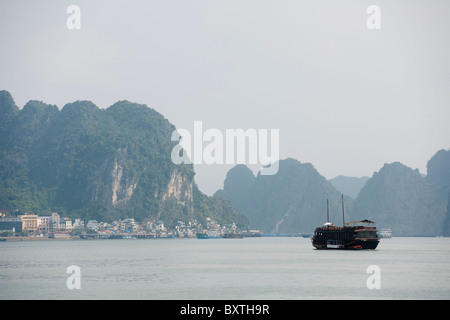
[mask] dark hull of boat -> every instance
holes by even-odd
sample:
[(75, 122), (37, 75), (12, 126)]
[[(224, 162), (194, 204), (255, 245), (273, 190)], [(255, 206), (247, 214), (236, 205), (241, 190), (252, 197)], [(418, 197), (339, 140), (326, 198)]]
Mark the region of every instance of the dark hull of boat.
[(244, 238), (244, 235), (243, 234), (235, 233), (228, 233), (224, 235), (224, 238), (227, 239), (239, 239)]
[(375, 250), (379, 244), (379, 240), (355, 240), (347, 242), (339, 243), (332, 243), (332, 244), (321, 241), (316, 242), (312, 238), (312, 244), (316, 249), (323, 250)]

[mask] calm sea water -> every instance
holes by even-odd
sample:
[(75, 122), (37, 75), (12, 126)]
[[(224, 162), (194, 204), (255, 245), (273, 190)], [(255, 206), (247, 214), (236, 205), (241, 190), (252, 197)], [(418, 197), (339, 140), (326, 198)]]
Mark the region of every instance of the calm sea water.
[[(450, 299), (450, 238), (402, 238), (382, 239), (376, 251), (314, 251), (309, 239), (299, 238), (246, 238), (242, 239), (212, 239), (206, 240), (188, 239), (110, 240), (41, 241), (0, 242), (0, 299), (208, 299), (230, 300), (235, 299)], [(66, 271), (70, 265), (79, 266), (81, 289), (68, 289), (66, 282), (70, 275)], [(367, 268), (372, 265), (379, 266), (380, 289), (369, 289), (366, 282), (372, 274), (367, 273)]]

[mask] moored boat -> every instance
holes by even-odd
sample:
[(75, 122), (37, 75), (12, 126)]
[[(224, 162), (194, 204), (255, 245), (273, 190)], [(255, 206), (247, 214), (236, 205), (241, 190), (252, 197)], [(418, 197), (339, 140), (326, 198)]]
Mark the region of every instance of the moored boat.
[(196, 234), (197, 239), (217, 239), (222, 237), (221, 233), (219, 229), (209, 229), (203, 232), (200, 232)]
[(229, 232), (231, 233), (225, 233), (223, 237), (227, 239), (233, 239), (244, 238), (244, 235), (241, 233), (233, 232)]
[(378, 236), (381, 238), (388, 239), (392, 238), (392, 233), (391, 229), (387, 228), (383, 228), (378, 231)]
[(208, 237), (207, 233), (197, 233), (196, 235), (197, 239), (208, 239)]

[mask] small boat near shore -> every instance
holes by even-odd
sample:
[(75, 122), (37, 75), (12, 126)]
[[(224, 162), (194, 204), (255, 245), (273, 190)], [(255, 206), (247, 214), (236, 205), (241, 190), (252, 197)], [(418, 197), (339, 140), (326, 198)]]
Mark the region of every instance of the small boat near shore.
[(203, 232), (200, 232), (196, 234), (197, 239), (216, 239), (223, 238), (219, 229), (210, 229)]
[(223, 238), (228, 239), (237, 239), (244, 238), (244, 235), (241, 233), (235, 232), (231, 232), (229, 233), (225, 233), (223, 237)]

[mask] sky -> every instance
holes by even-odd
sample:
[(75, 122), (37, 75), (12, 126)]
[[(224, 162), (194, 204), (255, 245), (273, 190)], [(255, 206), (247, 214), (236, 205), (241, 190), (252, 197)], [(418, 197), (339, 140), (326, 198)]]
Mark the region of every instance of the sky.
[[(214, 128), (224, 133), (227, 129), (279, 129), (279, 158), (294, 158), (303, 163), (311, 163), (327, 180), (340, 175), (357, 177), (370, 176), (385, 164), (398, 161), (426, 175), (426, 163), (439, 149), (450, 149), (450, 2), (446, 0), (369, 1), (361, 0), (162, 0), (155, 1), (117, 0), (59, 0), (0, 0), (0, 90), (9, 90), (20, 109), (28, 100), (39, 100), (61, 107), (76, 100), (90, 100), (102, 109), (124, 99), (149, 106), (159, 112), (178, 128), (193, 130), (195, 121), (202, 121), (203, 129)], [(222, 187), (227, 172), (234, 164), (195, 165), (197, 183), (203, 192), (210, 195)], [(77, 5), (80, 10), (79, 29), (68, 29), (67, 21), (73, 22), (72, 11), (67, 12), (69, 5)], [(370, 5), (376, 5), (379, 10), (378, 20), (380, 29), (368, 29), (367, 20), (373, 21), (373, 12), (367, 10)]]

